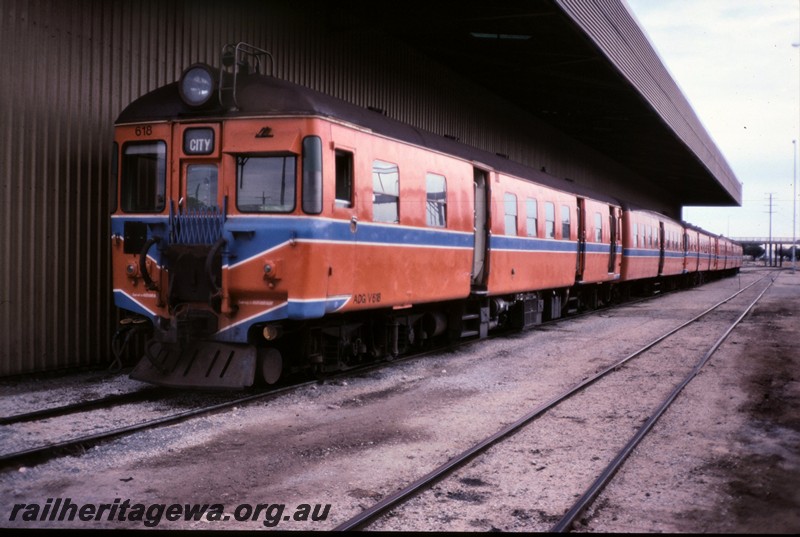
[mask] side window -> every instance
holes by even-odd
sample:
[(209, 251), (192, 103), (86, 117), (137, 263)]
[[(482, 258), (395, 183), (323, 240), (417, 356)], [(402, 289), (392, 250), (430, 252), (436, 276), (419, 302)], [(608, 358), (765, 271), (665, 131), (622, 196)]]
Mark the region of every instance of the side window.
[(341, 150), (335, 150), (335, 170), (336, 174), (335, 181), (335, 200), (341, 204), (349, 206), (352, 204), (353, 184), (353, 153)]
[(570, 238), (570, 209), (567, 205), (562, 205), (561, 212), (562, 235), (562, 239), (567, 240)]
[(513, 194), (505, 193), (504, 198), (505, 224), (505, 235), (517, 235), (517, 197)]
[(446, 193), (446, 177), (428, 172), (426, 176), (426, 222), (429, 227), (446, 227), (446, 208), (447, 204)]
[(303, 139), (302, 172), (302, 208), (305, 213), (310, 214), (318, 214), (322, 212), (323, 198), (322, 165), (322, 143), (320, 137), (316, 136), (308, 136)]
[(554, 204), (551, 202), (545, 202), (545, 219), (546, 223), (545, 234), (545, 238), (555, 238), (555, 213)]
[(296, 174), (296, 158), (293, 154), (279, 156), (237, 156), (237, 208), (243, 212), (257, 212), (284, 213), (293, 211), (295, 206)]
[(396, 164), (375, 160), (373, 164), (372, 177), (373, 175), (373, 201), (374, 221), (378, 222), (399, 223), (399, 169)]
[(595, 213), (595, 217), (594, 240), (598, 243), (602, 242), (602, 216), (599, 212)]
[(638, 224), (634, 222), (633, 227), (633, 247), (638, 249), (639, 243)]
[(121, 173), (121, 202), (122, 210), (126, 212), (159, 212), (164, 209), (166, 202), (166, 143), (162, 141), (139, 143), (128, 143), (123, 146)]
[(530, 237), (537, 237), (538, 221), (538, 211), (537, 200), (529, 197), (526, 201), (526, 234)]

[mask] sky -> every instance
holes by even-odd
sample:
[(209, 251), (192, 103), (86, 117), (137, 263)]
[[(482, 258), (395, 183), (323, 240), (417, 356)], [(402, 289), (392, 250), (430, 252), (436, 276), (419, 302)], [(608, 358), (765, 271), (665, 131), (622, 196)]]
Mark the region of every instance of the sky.
[[(710, 231), (732, 237), (767, 237), (770, 233), (770, 194), (772, 194), (772, 237), (792, 237), (793, 215), (793, 191), (800, 193), (796, 152), (800, 147), (800, 47), (792, 46), (800, 43), (800, 0), (624, 0), (654, 48), (743, 186), (742, 207), (684, 207), (683, 219)], [(800, 220), (800, 199), (796, 204)], [(800, 221), (796, 233), (800, 238)]]

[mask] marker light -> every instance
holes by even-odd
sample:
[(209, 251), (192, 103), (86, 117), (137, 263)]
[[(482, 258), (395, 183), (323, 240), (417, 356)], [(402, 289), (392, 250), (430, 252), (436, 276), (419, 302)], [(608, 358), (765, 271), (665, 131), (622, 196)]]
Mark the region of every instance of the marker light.
[(184, 71), (179, 83), (179, 90), (181, 98), (188, 106), (195, 108), (205, 106), (211, 99), (214, 93), (216, 84), (216, 80), (213, 69), (209, 66), (205, 64), (194, 64)]

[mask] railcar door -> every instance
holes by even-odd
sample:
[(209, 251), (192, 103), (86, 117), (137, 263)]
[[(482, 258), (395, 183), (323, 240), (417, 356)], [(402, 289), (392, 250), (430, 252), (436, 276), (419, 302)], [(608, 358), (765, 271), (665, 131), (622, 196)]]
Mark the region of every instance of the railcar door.
[(471, 283), (474, 290), (485, 290), (488, 270), (488, 260), (487, 256), (489, 224), (489, 189), (488, 172), (474, 167), (474, 247), (472, 277)]
[(662, 275), (664, 267), (665, 259), (665, 234), (664, 223), (661, 221), (659, 221), (658, 237), (659, 243), (659, 257), (658, 276)]
[[(355, 143), (350, 132), (344, 129), (331, 131), (337, 142), (333, 149), (334, 171), (334, 204), (332, 213), (337, 231), (336, 235), (339, 239), (332, 254), (328, 271), (327, 289), (326, 294), (330, 300), (354, 294), (354, 275), (356, 254), (355, 239), (358, 227), (358, 214), (356, 194), (358, 190), (355, 180)], [(349, 145), (342, 145), (343, 139)]]
[(179, 173), (170, 203), (170, 248), (165, 250), (165, 256), (170, 267), (170, 280), (168, 292), (168, 299), (171, 306), (182, 303), (207, 303), (221, 284), (222, 258), (218, 249), (214, 255), (212, 265), (207, 263), (212, 247), (221, 238), (221, 224), (224, 214), (220, 185), (221, 176), (219, 167), (220, 151), (220, 129), (218, 124), (194, 124), (175, 126), (173, 145), (179, 156)]
[(609, 256), (608, 273), (613, 275), (616, 271), (617, 249), (618, 234), (617, 233), (618, 219), (615, 208), (613, 206), (609, 206), (609, 213), (610, 247)]
[(578, 227), (577, 231), (578, 247), (578, 252), (576, 266), (576, 281), (583, 281), (586, 264), (586, 220), (585, 199), (581, 198), (577, 198), (577, 221)]

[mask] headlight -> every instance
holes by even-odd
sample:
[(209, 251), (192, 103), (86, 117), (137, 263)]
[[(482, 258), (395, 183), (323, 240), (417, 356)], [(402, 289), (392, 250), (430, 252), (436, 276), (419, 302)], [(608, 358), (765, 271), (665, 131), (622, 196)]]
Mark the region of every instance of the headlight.
[(181, 98), (188, 106), (197, 108), (205, 105), (211, 100), (216, 88), (216, 78), (214, 74), (214, 70), (209, 66), (205, 64), (195, 64), (184, 71), (179, 83), (179, 89)]

